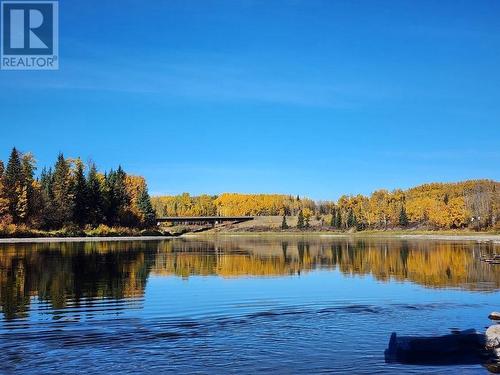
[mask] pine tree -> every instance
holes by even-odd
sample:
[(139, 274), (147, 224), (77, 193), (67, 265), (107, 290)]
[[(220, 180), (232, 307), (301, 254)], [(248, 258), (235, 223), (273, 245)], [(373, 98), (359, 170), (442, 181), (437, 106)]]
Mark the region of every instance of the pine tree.
[(125, 183), (126, 175), (121, 166), (115, 171), (111, 170), (105, 177), (105, 187), (106, 219), (109, 225), (123, 224), (126, 219), (126, 210), (130, 203), (130, 198), (127, 193)]
[(94, 226), (96, 226), (103, 222), (103, 203), (103, 188), (99, 179), (97, 169), (95, 164), (91, 164), (89, 170), (87, 178), (87, 189), (88, 219), (88, 223)]
[(341, 212), (338, 208), (336, 211), (335, 220), (335, 229), (341, 229), (342, 227), (342, 219)]
[(399, 218), (399, 225), (405, 227), (409, 224), (409, 222), (405, 207), (404, 204), (401, 208)]
[(2, 161), (0, 159), (0, 221), (8, 215), (9, 211), (9, 202), (5, 195), (5, 191), (3, 182), (3, 178), (4, 166)]
[(289, 227), (286, 220), (286, 215), (283, 215), (282, 223), (281, 225), (281, 229), (285, 230), (289, 228)]
[(304, 222), (304, 217), (303, 212), (301, 209), (298, 214), (297, 228), (302, 229), (303, 229), (305, 225)]
[(142, 222), (144, 226), (149, 227), (154, 226), (156, 219), (156, 215), (153, 207), (151, 203), (150, 197), (148, 193), (147, 187), (143, 187), (139, 193), (137, 200), (137, 206), (142, 216)]
[(84, 173), (84, 169), (83, 164), (79, 158), (76, 162), (76, 168), (74, 180), (73, 195), (74, 193), (73, 218), (73, 222), (81, 226), (85, 225), (88, 221), (88, 197), (87, 182)]
[(61, 226), (70, 223), (73, 217), (74, 199), (73, 183), (71, 174), (70, 163), (64, 158), (63, 154), (59, 154), (54, 169), (52, 185), (52, 190), (53, 196), (52, 203), (54, 211), (54, 217), (56, 226)]
[(14, 223), (17, 223), (22, 219), (17, 215), (18, 211), (18, 203), (22, 193), (23, 185), (23, 172), (21, 162), (21, 155), (15, 147), (14, 147), (11, 152), (7, 166), (5, 170), (3, 179), (4, 185), (5, 198), (8, 200), (9, 212), (12, 217)]
[(42, 227), (46, 228), (51, 228), (56, 225), (56, 221), (53, 200), (54, 199), (53, 192), (53, 175), (51, 167), (50, 169), (43, 168), (41, 173), (40, 180), (40, 190), (41, 204), (41, 215)]
[(350, 228), (357, 228), (358, 222), (357, 224), (357, 219), (352, 209), (349, 210), (349, 211), (347, 223), (347, 227)]

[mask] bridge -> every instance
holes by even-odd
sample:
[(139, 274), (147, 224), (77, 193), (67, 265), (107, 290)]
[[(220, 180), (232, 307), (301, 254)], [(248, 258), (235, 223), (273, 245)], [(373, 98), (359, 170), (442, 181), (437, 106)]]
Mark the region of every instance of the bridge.
[(248, 216), (193, 216), (191, 217), (160, 217), (156, 219), (159, 226), (162, 223), (167, 223), (177, 225), (210, 225), (215, 226), (221, 224), (236, 224), (252, 220), (254, 219), (254, 217)]

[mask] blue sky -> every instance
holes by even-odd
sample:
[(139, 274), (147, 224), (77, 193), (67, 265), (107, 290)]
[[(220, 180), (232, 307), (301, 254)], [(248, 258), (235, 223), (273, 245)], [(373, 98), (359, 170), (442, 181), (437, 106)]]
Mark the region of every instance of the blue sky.
[(35, 72), (0, 71), (0, 158), (5, 160), (12, 146), (34, 153), (40, 166), (52, 164), (58, 152), (93, 160), (104, 170), (120, 164), (129, 172), (146, 176), (152, 194), (167, 193), (273, 192), (306, 195), (316, 199), (336, 198), (343, 193), (368, 193), (377, 188), (403, 188), (426, 182), (500, 177), (500, 1), (424, 1), (244, 0), (88, 1), (60, 0), (60, 71)]

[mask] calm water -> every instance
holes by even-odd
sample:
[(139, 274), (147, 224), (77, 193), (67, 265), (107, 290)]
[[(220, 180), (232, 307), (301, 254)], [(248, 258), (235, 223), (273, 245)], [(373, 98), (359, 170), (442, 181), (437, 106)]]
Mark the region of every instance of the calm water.
[(448, 367), (421, 367), (384, 363), (384, 352), (391, 333), (432, 335), (447, 334), (451, 329), (486, 328), (488, 312), (500, 309), (500, 266), (491, 266), (477, 261), (480, 253), (499, 251), (498, 245), (461, 242), (362, 240), (351, 241), (319, 237), (311, 239), (287, 238), (233, 238), (219, 240), (179, 239), (164, 241), (0, 245), (0, 373), (32, 374), (37, 373), (204, 373), (220, 374), (239, 373), (378, 373), (487, 373), (480, 365)]

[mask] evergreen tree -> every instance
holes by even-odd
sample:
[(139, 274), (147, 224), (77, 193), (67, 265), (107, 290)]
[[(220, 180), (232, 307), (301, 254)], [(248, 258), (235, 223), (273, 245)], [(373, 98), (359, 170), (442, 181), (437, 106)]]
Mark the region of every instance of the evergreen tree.
[(96, 226), (103, 222), (103, 203), (103, 188), (99, 179), (97, 169), (95, 164), (91, 164), (89, 170), (87, 178), (87, 193), (88, 219), (88, 223), (94, 226)]
[(2, 161), (0, 159), (0, 221), (8, 215), (9, 211), (9, 202), (5, 195), (5, 191), (3, 182), (3, 178), (4, 166)]
[(342, 227), (342, 219), (341, 212), (338, 208), (336, 211), (335, 218), (335, 226), (334, 224), (335, 229), (341, 229)]
[(8, 201), (9, 208), (9, 212), (12, 217), (14, 223), (18, 223), (21, 219), (18, 215), (19, 205), (23, 189), (23, 180), (24, 182), (21, 160), (21, 155), (15, 147), (14, 147), (11, 152), (7, 166), (5, 170), (3, 180), (5, 197)]
[(54, 169), (52, 185), (52, 204), (54, 212), (54, 217), (56, 226), (61, 226), (70, 223), (73, 217), (74, 199), (74, 191), (70, 165), (68, 161), (64, 158), (63, 154), (59, 154)]
[(106, 214), (106, 219), (109, 225), (123, 224), (126, 219), (126, 209), (130, 203), (130, 199), (127, 193), (125, 183), (126, 175), (121, 166), (115, 171), (111, 170), (105, 177), (105, 192)]
[(74, 185), (73, 192), (74, 196), (73, 215), (73, 222), (81, 226), (85, 225), (88, 221), (88, 195), (87, 182), (84, 173), (84, 169), (83, 164), (79, 158), (76, 162), (76, 168), (74, 180)]
[(155, 225), (156, 215), (153, 207), (151, 203), (150, 197), (148, 193), (147, 187), (143, 187), (139, 193), (137, 200), (137, 206), (142, 216), (142, 222), (144, 226), (149, 227)]
[(302, 229), (303, 229), (305, 225), (304, 222), (304, 217), (303, 212), (301, 209), (298, 214), (297, 228)]
[(399, 225), (404, 227), (408, 225), (409, 223), (408, 217), (406, 211), (404, 204), (401, 208), (399, 218)]
[(282, 223), (281, 225), (281, 229), (284, 229), (285, 230), (289, 228), (289, 227), (286, 220), (286, 215), (283, 215)]
[(55, 227), (56, 223), (53, 200), (54, 199), (53, 192), (53, 175), (51, 167), (50, 169), (43, 168), (41, 173), (40, 180), (41, 214), (41, 225), (45, 228), (50, 228)]
[(357, 224), (357, 219), (352, 209), (349, 210), (349, 211), (347, 223), (347, 227), (350, 228), (357, 228), (358, 222)]

